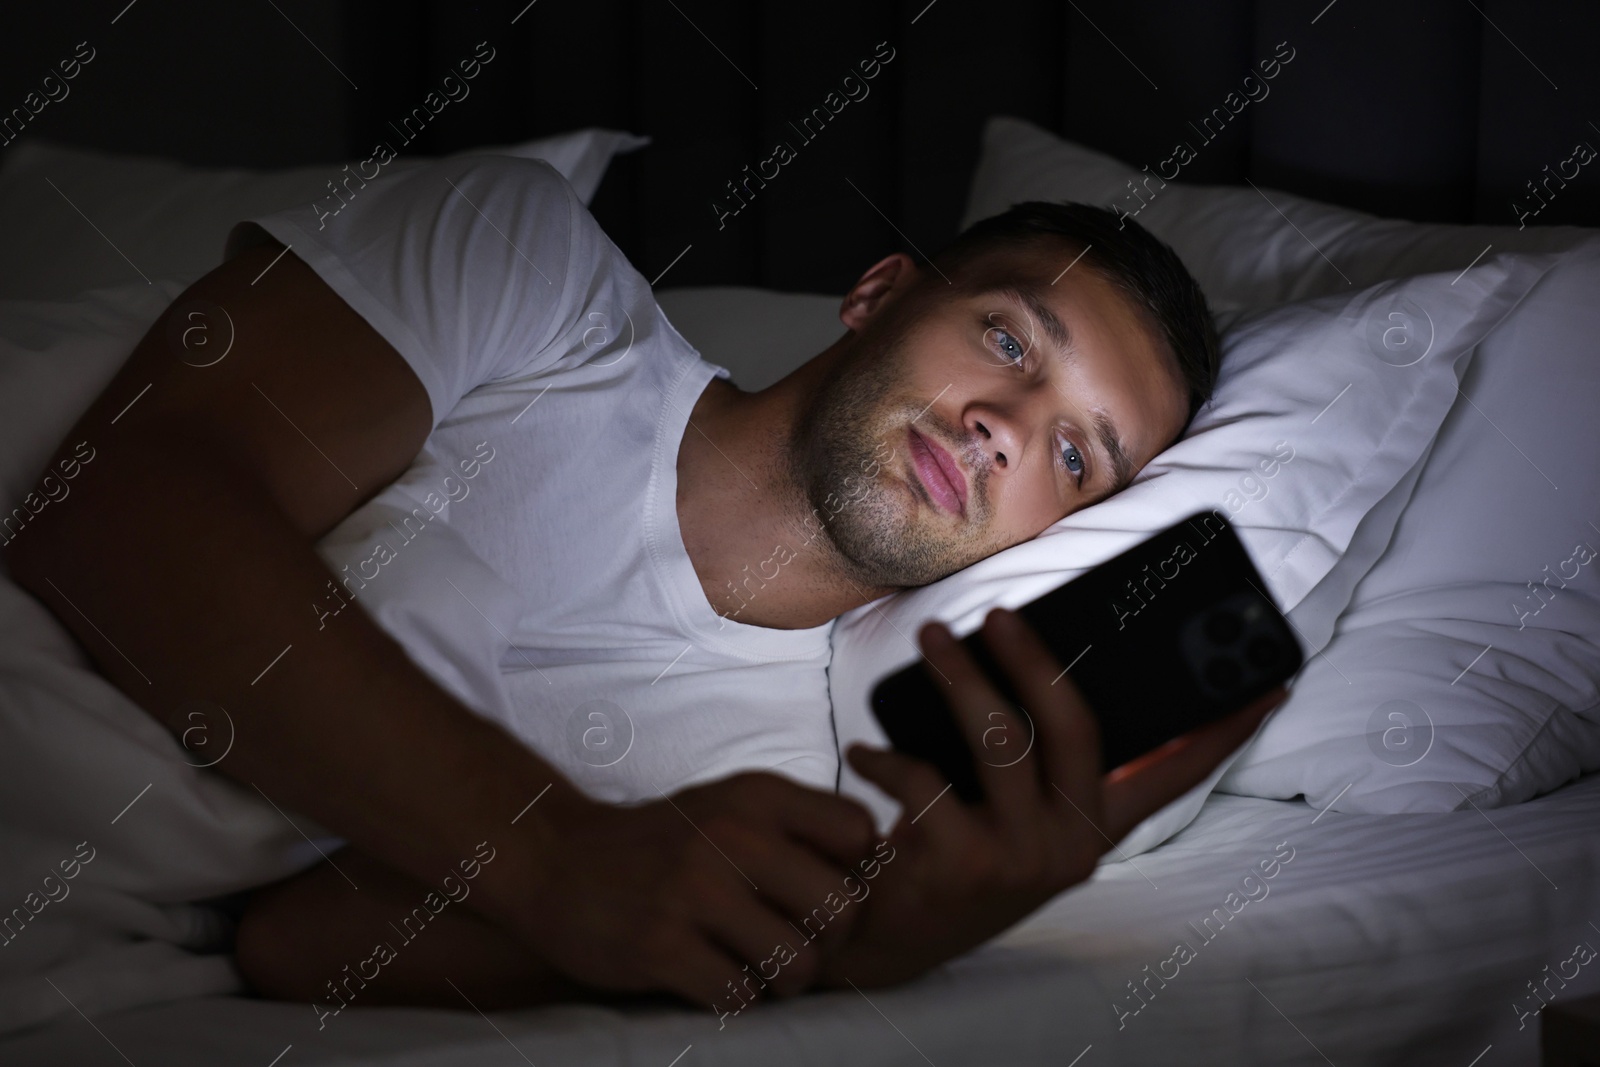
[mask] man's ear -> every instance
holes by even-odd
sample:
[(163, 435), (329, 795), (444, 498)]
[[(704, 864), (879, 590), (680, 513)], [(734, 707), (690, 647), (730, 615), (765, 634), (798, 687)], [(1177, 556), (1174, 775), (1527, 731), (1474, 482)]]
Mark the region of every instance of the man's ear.
[(881, 308), (891, 294), (903, 292), (915, 285), (922, 273), (911, 256), (898, 251), (882, 259), (867, 270), (844, 297), (840, 311), (840, 321), (850, 330), (857, 331)]

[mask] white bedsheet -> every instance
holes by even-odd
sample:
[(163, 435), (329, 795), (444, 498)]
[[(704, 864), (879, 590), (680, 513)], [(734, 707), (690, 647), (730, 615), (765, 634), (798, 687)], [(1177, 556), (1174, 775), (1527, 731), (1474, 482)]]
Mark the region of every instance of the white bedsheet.
[[(1599, 774), (1527, 803), (1499, 810), (1410, 815), (1323, 815), (1301, 803), (1215, 795), (1195, 822), (1169, 844), (1129, 863), (1110, 864), (995, 943), (917, 982), (897, 989), (812, 995), (729, 1018), (721, 1029), (710, 1010), (568, 1006), (482, 1016), (474, 1010), (348, 1009), (319, 1032), (312, 1007), (223, 997), (184, 1001), (85, 1019), (75, 1015), (0, 1043), (0, 1063), (63, 1067), (126, 1062), (184, 1067), (227, 1063), (305, 1067), (448, 1064), (470, 1067), (696, 1067), (700, 1065), (961, 1065), (1248, 1064), (1436, 1064), (1493, 1066), (1537, 1063), (1537, 1016), (1517, 1017), (1533, 982), (1572, 957), (1576, 943), (1600, 944), (1600, 781)], [(1158, 967), (1181, 939), (1196, 953), (1121, 1030), (1112, 1004), (1127, 983)], [(1248, 890), (1255, 896), (1206, 943), (1192, 929), (1286, 841), (1294, 856)], [(1600, 991), (1599, 960), (1557, 991), (1558, 1001)]]

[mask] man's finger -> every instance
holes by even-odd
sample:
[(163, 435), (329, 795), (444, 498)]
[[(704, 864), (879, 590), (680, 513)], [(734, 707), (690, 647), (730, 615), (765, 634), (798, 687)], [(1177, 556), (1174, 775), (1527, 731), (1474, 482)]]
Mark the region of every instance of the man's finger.
[(1038, 762), (1043, 765), (1047, 800), (1054, 804), (1066, 799), (1083, 816), (1098, 822), (1101, 802), (1100, 734), (1098, 724), (1085, 699), (1036, 631), (1014, 612), (998, 609), (991, 616), (999, 628), (999, 641), (992, 645), (996, 656), (1015, 680), (1019, 694), (1031, 712)]
[(685, 937), (685, 943), (670, 953), (672, 959), (661, 961), (660, 986), (697, 1006), (707, 1005), (719, 1014), (738, 1012), (753, 996), (742, 985), (744, 965), (706, 936)]
[(871, 817), (864, 806), (855, 800), (801, 785), (778, 775), (763, 775), (763, 786), (771, 795), (761, 795), (756, 802), (768, 807), (777, 825), (793, 838), (811, 845), (824, 855), (845, 866), (859, 862), (869, 853), (876, 838), (876, 830)]
[(1240, 711), (1193, 730), (1113, 771), (1104, 778), (1104, 821), (1107, 834), (1118, 841), (1137, 824), (1205, 779), (1218, 763), (1250, 738), (1266, 716), (1288, 696), (1280, 685)]
[(747, 849), (741, 859), (741, 865), (763, 894), (781, 909), (797, 929), (791, 944), (797, 950), (803, 943), (818, 940), (824, 948), (842, 939), (860, 913), (860, 909), (845, 908), (839, 912), (827, 906), (830, 900), (835, 904), (849, 897), (854, 885), (859, 893), (860, 877), (853, 868), (839, 869), (820, 858), (804, 845), (781, 839), (765, 843), (766, 847)]
[(857, 743), (848, 749), (846, 755), (855, 770), (902, 805), (901, 824), (911, 823), (932, 839), (947, 839), (941, 847), (958, 849), (962, 838), (976, 829), (975, 818), (936, 769), (922, 761), (895, 751), (874, 749)]
[(801, 959), (800, 952), (805, 943), (785, 916), (781, 915), (773, 904), (745, 891), (749, 887), (741, 882), (702, 921), (703, 927), (741, 963), (735, 972), (726, 976), (739, 986), (748, 975), (760, 979), (752, 984), (759, 989), (763, 983), (771, 986), (771, 994), (786, 995), (800, 992), (811, 981), (820, 962), (814, 950)]
[[(1031, 743), (1033, 726), (1000, 693), (969, 651), (941, 623), (928, 623), (919, 633), (926, 659), (950, 684), (940, 687), (970, 751), (986, 801), (1003, 825), (1020, 826), (1037, 817), (1039, 806), (1039, 783), (1031, 762), (1016, 759), (1012, 752), (1026, 752)], [(993, 648), (992, 630), (983, 639)]]

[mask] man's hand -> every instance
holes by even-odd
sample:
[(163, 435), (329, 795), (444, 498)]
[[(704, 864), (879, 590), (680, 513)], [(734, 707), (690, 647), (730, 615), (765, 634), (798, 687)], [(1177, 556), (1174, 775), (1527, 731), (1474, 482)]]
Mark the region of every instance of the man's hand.
[(749, 996), (742, 983), (785, 942), (800, 951), (764, 981), (778, 995), (797, 993), (814, 983), (827, 950), (845, 936), (858, 909), (843, 909), (810, 952), (793, 926), (839, 890), (850, 866), (870, 851), (874, 830), (870, 816), (857, 802), (799, 785), (773, 774), (749, 773), (698, 786), (644, 805), (625, 808), (579, 800), (545, 814), (555, 834), (549, 856), (553, 863), (517, 925), (518, 934), (546, 961), (582, 983), (617, 991), (667, 990), (698, 1004), (732, 1003), (729, 982)]
[[(1097, 724), (1082, 697), (1040, 638), (1015, 613), (995, 608), (984, 621), (983, 637), (1024, 703), (1037, 736), (1025, 757), (1003, 766), (977, 761), (986, 803), (970, 807), (945, 791), (950, 787), (931, 765), (897, 752), (854, 746), (846, 754), (855, 770), (897, 799), (905, 809), (890, 838), (894, 849), (852, 929), (850, 939), (829, 956), (820, 979), (822, 985), (881, 985), (906, 980), (989, 939), (1094, 872), (1100, 856), (1139, 822), (1195, 785), (1252, 733), (1263, 717), (1287, 696), (1280, 687), (1238, 713), (1193, 731), (1102, 778)], [(919, 634), (928, 663), (950, 682), (949, 702), (974, 753), (985, 751), (984, 734), (999, 725), (1010, 738), (1028, 736), (1025, 727), (969, 654), (941, 623), (929, 623)]]

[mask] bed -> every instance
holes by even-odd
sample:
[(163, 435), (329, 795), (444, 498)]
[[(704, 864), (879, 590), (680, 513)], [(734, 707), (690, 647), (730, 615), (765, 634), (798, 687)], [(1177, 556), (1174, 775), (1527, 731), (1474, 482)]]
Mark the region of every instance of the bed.
[[(1186, 830), (1166, 846), (1127, 863), (1114, 863), (989, 946), (902, 989), (812, 995), (731, 1018), (674, 1007), (617, 1010), (579, 1005), (481, 1016), (464, 1003), (459, 1011), (353, 1008), (320, 1030), (310, 1007), (228, 998), (185, 1000), (86, 1020), (75, 1015), (0, 1043), (0, 1061), (38, 1067), (73, 1067), (126, 1061), (184, 1067), (222, 1063), (295, 1064), (316, 1067), (452, 1063), (472, 1067), (551, 1063), (582, 1067), (663, 1067), (668, 1064), (937, 1064), (942, 1067), (1012, 1064), (1445, 1064), (1538, 1062), (1537, 1016), (1527, 987), (1572, 956), (1574, 942), (1600, 942), (1600, 843), (1590, 831), (1600, 817), (1600, 776), (1591, 776), (1540, 799), (1495, 812), (1370, 816), (1321, 813), (1304, 803), (1215, 795)], [(1290, 856), (1230, 920), (1196, 929), (1260, 862)], [(1195, 950), (1170, 981), (1150, 983), (1148, 1002), (1130, 1002), (1129, 986), (1160, 972), (1179, 940)], [(1585, 967), (1560, 998), (1600, 992), (1600, 968)]]
[[(161, 960), (135, 981), (170, 989), (155, 1002), (115, 1011), (58, 1004), (53, 1020), (0, 1038), (0, 1062), (34, 1064), (275, 1062), (309, 1064), (503, 1063), (636, 1064), (706, 1063), (1015, 1064), (1129, 1063), (1473, 1063), (1535, 1063), (1542, 1006), (1600, 991), (1600, 968), (1572, 969), (1576, 946), (1600, 942), (1600, 843), (1590, 832), (1600, 814), (1600, 774), (1591, 774), (1527, 802), (1396, 814), (1349, 811), (1348, 796), (1276, 799), (1211, 792), (1174, 823), (1124, 861), (1110, 855), (1091, 882), (1062, 896), (995, 942), (902, 989), (820, 994), (727, 1018), (666, 1003), (626, 1009), (573, 1006), (483, 1016), (464, 1002), (459, 1011), (352, 1008), (321, 1028), (311, 1008), (216, 994), (218, 975), (190, 976), (201, 995), (190, 997)], [(830, 339), (833, 298), (713, 288), (663, 292), (661, 301), (674, 322), (712, 357), (737, 366), (744, 335), (779, 324), (786, 359), (800, 360)], [(102, 333), (135, 334), (178, 288), (171, 281), (99, 324)], [(167, 851), (187, 847), (177, 832), (163, 842)], [(41, 999), (68, 998), (63, 990), (39, 988)], [(16, 680), (18, 659), (6, 658), (4, 676)], [(251, 827), (236, 821), (231, 838), (248, 838)], [(745, 366), (749, 381), (773, 369)], [(225, 969), (225, 956), (198, 958)], [(1451, 687), (1468, 704), (1467, 685)]]
[[(0, 1064), (341, 1064), (938, 1064), (1253, 1063), (1536, 1064), (1546, 1008), (1599, 993), (1600, 820), (1600, 601), (1577, 582), (1533, 630), (1562, 662), (1538, 663), (1511, 633), (1477, 640), (1491, 620), (1438, 584), (1420, 593), (1371, 579), (1494, 557), (1502, 569), (1471, 580), (1511, 589), (1564, 561), (1588, 514), (1546, 514), (1508, 489), (1499, 542), (1439, 503), (1486, 460), (1470, 440), (1494, 442), (1506, 465), (1478, 480), (1540, 486), (1523, 461), (1582, 499), (1594, 475), (1592, 319), (1577, 282), (1553, 296), (1530, 280), (1505, 305), (1542, 293), (1545, 303), (1479, 345), (1500, 319), (1458, 344), (1462, 359), (1430, 431), (1368, 504), (1387, 524), (1353, 523), (1331, 535), (1332, 555), (1363, 566), (1299, 581), (1292, 618), (1315, 649), (1300, 697), (1302, 729), (1262, 733), (1248, 755), (1135, 834), (1095, 875), (986, 947), (902, 988), (817, 994), (725, 1018), (664, 1002), (620, 1009), (581, 1004), (514, 1012), (353, 1008), (321, 1027), (310, 1007), (240, 997), (220, 932), (175, 889), (129, 922), (155, 948), (181, 947), (104, 980), (34, 987), (33, 1023), (0, 1035)], [(0, 227), (16, 239), (0, 271), (0, 333), (29, 376), (0, 406), (13, 431), (39, 406), (81, 407), (121, 340), (136, 336), (183, 286), (215, 262), (227, 224), (290, 201), (327, 169), (221, 176), (164, 162), (26, 143), (0, 170)], [(1266, 189), (1169, 186), (1140, 213), (1201, 274), (1222, 326), (1248, 325), (1266, 309), (1426, 274), (1447, 295), (1492, 247), (1563, 259), (1582, 247), (1596, 264), (1594, 231), (1574, 226), (1411, 226), (1281, 194), (1225, 144), (1193, 174), (1265, 183)], [(685, 262), (680, 284), (740, 264), (768, 288), (699, 285), (658, 290), (669, 320), (747, 390), (765, 385), (836, 338), (834, 262), (784, 262), (777, 237), (817, 219), (780, 189), (764, 202), (771, 247), (730, 239)], [(1028, 196), (1114, 201), (1140, 170), (1012, 118), (987, 125), (976, 170), (941, 160), (929, 187), (967, 187), (969, 220)], [(597, 130), (489, 149), (562, 161), (562, 169), (652, 277), (685, 243), (672, 225), (643, 231), (659, 187), (628, 202), (601, 189), (608, 162), (644, 139)], [(33, 828), (69, 823), (76, 811), (42, 802), (41, 779), (76, 758), (65, 742), (52, 763), (20, 749), (0, 753), (0, 846), (24, 855)], [(184, 789), (238, 819), (213, 837), (219, 856), (185, 862), (190, 883), (221, 892), (224, 860), (248, 883), (249, 849), (222, 856), (226, 841), (302, 844), (183, 762)], [(29, 636), (0, 651), (0, 713), (36, 712), (31, 662), (57, 651), (7, 584), (0, 591), (0, 629)], [(1330, 198), (1372, 186), (1372, 174), (1301, 181), (1322, 150), (1271, 119), (1258, 141), (1286, 152), (1265, 173)], [(60, 247), (59, 196), (40, 183), (55, 176), (89, 218), (118, 220), (114, 253), (91, 234), (76, 253)], [(173, 760), (161, 729), (127, 716), (92, 738), (135, 736), (137, 751), (114, 749), (118, 776)], [(882, 203), (920, 235), (951, 223), (909, 182), (903, 196)], [(1391, 213), (1430, 218), (1438, 188), (1389, 189)], [(973, 620), (979, 598), (913, 601), (906, 613)], [(659, 155), (619, 164), (638, 182), (687, 151), (670, 141)], [(1209, 254), (1231, 230), (1255, 235), (1258, 255)], [(84, 785), (76, 802), (119, 808), (133, 792)], [(1280, 497), (1262, 491), (1242, 516), (1264, 530)], [(1577, 183), (1548, 219), (1579, 219), (1587, 194)], [(81, 382), (52, 373), (51, 361), (71, 357), (95, 364)], [(1427, 730), (1386, 717), (1399, 697), (1426, 714)], [(906, 140), (938, 98), (906, 99)], [(0, 890), (18, 895), (32, 876), (20, 866), (0, 874)], [(1180, 90), (1201, 103), (1226, 89), (1214, 64), (1206, 87)], [(1129, 159), (1152, 159), (1147, 128), (1123, 142)], [(1081, 69), (1132, 78), (1110, 51)], [(867, 645), (893, 643), (859, 616), (847, 622)], [(15, 450), (0, 466), (8, 495), (26, 465)], [(151, 267), (152, 284), (126, 285), (126, 260)], [(866, 669), (840, 658), (839, 687), (858, 685)], [(858, 151), (868, 135), (843, 128), (837, 151)], [(907, 78), (927, 89), (928, 71), (910, 50)], [(1051, 119), (1036, 87), (1022, 114)], [(1341, 692), (1342, 663), (1363, 687), (1358, 697)], [(1406, 747), (1427, 740), (1423, 778)], [(1285, 28), (1281, 12), (1264, 17), (1257, 36)], [(172, 858), (186, 848), (177, 829), (161, 843)], [(853, 225), (851, 254), (877, 244)], [(1504, 382), (1520, 375), (1529, 390), (1508, 400)], [(1431, 633), (1415, 633), (1415, 619), (1446, 620)], [(1480, 208), (1475, 222), (1515, 222)], [(1562, 546), (1531, 542), (1545, 526)], [(1106, 23), (1125, 44), (1133, 26)]]

